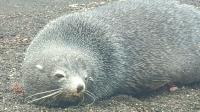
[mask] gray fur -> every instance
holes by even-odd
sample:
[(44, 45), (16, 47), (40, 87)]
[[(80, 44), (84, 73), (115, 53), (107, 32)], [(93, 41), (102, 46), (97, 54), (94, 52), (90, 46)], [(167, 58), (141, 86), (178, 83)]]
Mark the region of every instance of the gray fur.
[[(93, 80), (88, 82), (87, 86), (88, 90), (94, 94), (97, 99), (104, 98), (116, 94), (130, 94), (134, 95), (140, 92), (152, 90), (159, 88), (168, 83), (174, 82), (186, 84), (199, 81), (200, 77), (200, 13), (195, 7), (183, 4), (173, 0), (127, 0), (123, 1), (114, 2), (87, 12), (79, 12), (63, 16), (51, 22), (42, 30), (38, 34), (29, 47), (26, 54), (23, 66), (23, 76), (24, 88), (27, 95), (29, 95), (46, 90), (54, 89), (60, 87), (59, 83), (55, 81), (51, 74), (55, 67), (61, 66), (71, 75), (75, 74), (82, 77), (82, 73), (86, 73), (88, 77), (92, 77)], [(78, 65), (74, 57), (72, 52), (75, 52), (74, 56), (80, 58), (82, 61)], [(33, 67), (38, 64), (43, 65), (43, 70), (40, 70)], [(52, 102), (48, 105), (54, 105)]]

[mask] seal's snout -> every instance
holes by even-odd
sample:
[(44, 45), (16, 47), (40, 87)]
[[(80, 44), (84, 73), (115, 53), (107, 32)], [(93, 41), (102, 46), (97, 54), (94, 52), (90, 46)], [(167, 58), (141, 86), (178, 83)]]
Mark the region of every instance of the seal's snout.
[(84, 90), (84, 86), (82, 85), (78, 85), (77, 89), (77, 93), (79, 93)]
[(72, 78), (71, 79), (71, 92), (75, 94), (79, 95), (83, 92), (85, 91), (85, 84), (81, 77), (77, 76)]

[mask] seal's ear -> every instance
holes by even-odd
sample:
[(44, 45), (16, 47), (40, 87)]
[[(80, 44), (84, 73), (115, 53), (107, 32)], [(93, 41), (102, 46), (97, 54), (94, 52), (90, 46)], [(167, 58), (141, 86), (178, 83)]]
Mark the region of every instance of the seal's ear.
[(35, 67), (40, 70), (43, 70), (43, 66), (39, 64), (38, 63)]

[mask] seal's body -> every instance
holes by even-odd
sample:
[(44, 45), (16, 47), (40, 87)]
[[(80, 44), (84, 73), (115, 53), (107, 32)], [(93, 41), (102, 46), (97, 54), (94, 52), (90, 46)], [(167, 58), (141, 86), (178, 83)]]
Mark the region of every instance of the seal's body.
[(86, 102), (91, 100), (103, 98), (116, 94), (130, 94), (134, 95), (140, 92), (153, 90), (172, 82), (181, 83), (185, 84), (200, 81), (200, 15), (199, 11), (192, 6), (180, 4), (176, 1), (154, 0), (127, 0), (123, 1), (114, 2), (87, 12), (75, 13), (63, 16), (51, 22), (41, 31), (38, 34), (29, 47), (26, 54), (22, 69), (24, 86), (25, 91), (27, 98), (34, 98), (30, 102), (41, 104), (53, 105), (67, 105), (72, 102), (79, 102), (82, 100)]

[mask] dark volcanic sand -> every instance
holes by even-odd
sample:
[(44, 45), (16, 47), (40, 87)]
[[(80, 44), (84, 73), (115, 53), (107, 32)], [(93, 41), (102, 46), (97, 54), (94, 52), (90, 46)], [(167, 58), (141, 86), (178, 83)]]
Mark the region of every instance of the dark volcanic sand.
[[(24, 55), (25, 50), (28, 46), (33, 38), (36, 34), (48, 21), (67, 13), (93, 8), (105, 4), (111, 1), (105, 0), (0, 0), (0, 112), (61, 112), (66, 111), (68, 112), (73, 111), (77, 112), (81, 111), (90, 112), (109, 112), (113, 111), (128, 112), (144, 112), (148, 112), (152, 111), (161, 112), (161, 111), (166, 112), (196, 112), (200, 111), (200, 84), (196, 84), (191, 86), (182, 87), (178, 90), (174, 92), (169, 92), (166, 90), (160, 90), (150, 94), (148, 96), (136, 98), (129, 96), (118, 96), (111, 98), (107, 100), (101, 101), (91, 106), (79, 107), (71, 107), (63, 109), (57, 108), (49, 108), (26, 104), (20, 102), (23, 96), (13, 94), (10, 89), (11, 89), (10, 85), (14, 84), (15, 82), (20, 80), (20, 75), (19, 71)], [(196, 6), (200, 6), (199, 0), (180, 0), (184, 3), (191, 4)], [(69, 5), (72, 4), (78, 4), (79, 5)]]

